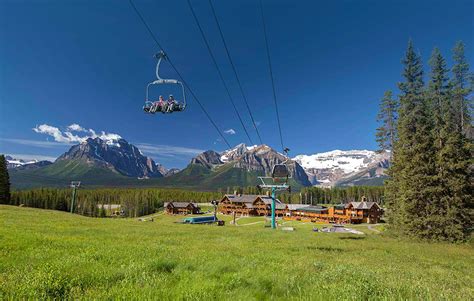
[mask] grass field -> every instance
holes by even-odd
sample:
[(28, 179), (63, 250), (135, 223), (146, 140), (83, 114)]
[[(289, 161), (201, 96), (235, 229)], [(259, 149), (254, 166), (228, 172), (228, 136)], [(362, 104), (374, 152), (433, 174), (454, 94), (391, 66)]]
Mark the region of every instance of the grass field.
[(0, 206), (0, 299), (39, 298), (109, 299), (254, 300), (270, 299), (291, 300), (339, 300), (343, 299), (364, 300), (376, 299), (459, 300), (474, 300), (474, 250), (472, 244), (457, 245), (421, 243), (399, 240), (368, 230), (366, 226), (356, 226), (368, 234), (363, 236), (340, 234), (315, 233), (310, 230), (313, 225), (293, 223), (297, 231), (287, 232), (262, 227), (263, 223), (245, 226), (218, 226), (177, 224), (178, 218), (160, 214), (154, 216), (154, 222), (141, 222), (136, 219), (94, 219), (62, 212), (6, 206)]

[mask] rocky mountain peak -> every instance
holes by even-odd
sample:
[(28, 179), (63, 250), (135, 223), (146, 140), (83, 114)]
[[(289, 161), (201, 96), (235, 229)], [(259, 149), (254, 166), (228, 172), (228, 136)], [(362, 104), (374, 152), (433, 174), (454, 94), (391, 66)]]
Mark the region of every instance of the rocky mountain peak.
[(205, 166), (205, 167), (210, 169), (218, 165), (224, 164), (223, 163), (220, 158), (222, 158), (220, 154), (212, 150), (208, 150), (200, 154), (191, 160), (191, 164), (197, 164)]
[[(191, 164), (198, 164), (210, 169), (226, 164), (232, 164), (232, 167), (237, 168), (244, 169), (249, 172), (256, 172), (262, 175), (270, 175), (274, 165), (287, 161), (287, 158), (270, 147), (266, 145), (257, 145), (248, 147), (244, 144), (240, 144), (235, 147), (220, 154), (214, 151), (207, 151), (192, 159)], [(291, 176), (298, 182), (306, 186), (311, 185), (303, 168), (296, 162), (290, 160), (288, 162), (288, 166)]]
[(108, 168), (116, 171), (126, 176), (142, 178), (151, 177), (159, 177), (163, 176), (158, 169), (154, 161), (150, 158), (143, 155), (137, 147), (123, 139), (104, 140), (98, 138), (90, 138), (77, 145), (72, 146), (69, 151), (60, 156), (56, 161), (67, 160), (78, 160), (91, 165)]

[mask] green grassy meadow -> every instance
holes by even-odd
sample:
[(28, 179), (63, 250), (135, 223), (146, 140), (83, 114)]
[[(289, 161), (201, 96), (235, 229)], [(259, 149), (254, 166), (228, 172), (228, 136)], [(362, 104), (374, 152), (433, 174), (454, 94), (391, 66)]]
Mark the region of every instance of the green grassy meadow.
[[(474, 251), (472, 243), (459, 245), (422, 243), (395, 239), (385, 234), (377, 234), (361, 224), (355, 227), (367, 233), (363, 236), (344, 234), (315, 233), (310, 230), (315, 225), (292, 222), (287, 224), (295, 227), (296, 231), (288, 232), (266, 228), (260, 223), (249, 225), (259, 219), (245, 221), (240, 219), (237, 226), (228, 224), (232, 217), (226, 217), (226, 226), (177, 224), (180, 218), (160, 214), (154, 215), (154, 222), (143, 222), (133, 219), (90, 218), (63, 212), (0, 205), (0, 299), (40, 298), (73, 299), (137, 299), (182, 300), (369, 300), (377, 299), (432, 300), (474, 300)], [(383, 227), (375, 228), (383, 231)]]

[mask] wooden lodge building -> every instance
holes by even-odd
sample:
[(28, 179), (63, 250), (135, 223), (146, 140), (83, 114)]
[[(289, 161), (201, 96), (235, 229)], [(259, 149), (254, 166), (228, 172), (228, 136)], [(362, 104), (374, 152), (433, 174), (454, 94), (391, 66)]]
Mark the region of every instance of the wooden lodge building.
[(352, 202), (345, 204), (339, 204), (331, 207), (303, 205), (299, 207), (295, 205), (297, 207), (289, 207), (289, 211), (286, 215), (287, 219), (308, 220), (315, 222), (347, 223), (379, 223), (384, 210), (375, 202), (369, 202), (363, 201), (361, 202)]
[[(244, 216), (267, 216), (271, 215), (271, 206), (272, 200), (270, 196), (264, 195), (225, 195), (219, 203), (218, 207), (218, 211), (223, 214), (234, 214)], [(275, 207), (275, 212), (276, 216), (284, 216), (287, 211), (287, 204), (282, 203), (276, 198)]]
[(199, 214), (200, 212), (200, 208), (197, 203), (187, 202), (168, 202), (164, 204), (164, 206), (165, 212), (169, 214), (181, 214), (185, 215), (190, 214)]
[[(345, 204), (335, 205), (331, 207), (296, 204), (288, 204), (281, 203), (277, 198), (275, 211), (277, 216), (283, 216), (287, 219), (300, 220), (305, 220), (315, 222), (348, 223), (378, 223), (383, 213), (382, 209), (376, 202), (367, 202), (364, 197), (361, 202), (352, 202)], [(242, 216), (267, 216), (271, 215), (271, 206), (272, 200), (270, 196), (264, 195), (225, 195), (219, 203), (218, 210), (220, 213), (229, 215), (234, 214)]]

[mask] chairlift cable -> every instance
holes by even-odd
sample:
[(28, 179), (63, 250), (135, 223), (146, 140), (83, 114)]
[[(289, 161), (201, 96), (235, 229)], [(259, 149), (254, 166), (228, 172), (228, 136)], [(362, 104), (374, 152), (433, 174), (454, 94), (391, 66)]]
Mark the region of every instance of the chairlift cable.
[[(179, 77), (181, 81), (186, 87), (198, 104), (206, 116), (212, 124), (228, 147), (231, 148), (231, 146), (217, 125), (211, 117), (198, 98), (190, 87), (181, 75), (171, 60), (167, 53), (167, 60), (170, 65)], [(164, 49), (151, 29), (135, 5), (133, 0), (129, 0), (130, 4), (146, 28), (148, 32), (156, 44), (162, 51), (166, 53)]]
[(222, 30), (218, 19), (213, 5), (212, 0), (208, 0), (214, 17), (214, 19), (217, 25), (220, 35), (222, 41), (228, 58), (230, 62), (232, 69), (237, 81), (243, 99), (245, 103), (251, 119), (254, 129), (255, 129), (261, 145), (262, 144), (263, 144), (262, 140), (251, 110), (244, 92), (237, 72), (225, 40), (224, 35)]
[(199, 28), (200, 33), (210, 55), (222, 83), (227, 93), (229, 99), (240, 122), (249, 141), (252, 146), (253, 142), (245, 126), (241, 116), (238, 110), (232, 97), (229, 89), (225, 81), (221, 71), (209, 44), (204, 32), (197, 16), (194, 10), (190, 0), (187, 0), (190, 9), (198, 28)]
[(279, 133), (281, 146), (284, 153), (287, 153), (286, 149), (284, 146), (282, 132), (280, 119), (277, 101), (275, 86), (272, 67), (271, 60), (270, 52), (267, 34), (266, 30), (266, 26), (263, 8), (263, 2), (264, 1), (260, 0), (260, 4), (261, 16), (263, 26), (264, 38), (266, 47), (266, 51), (268, 62), (269, 68), (269, 72), (271, 80), (272, 88), (276, 114), (278, 123)]

